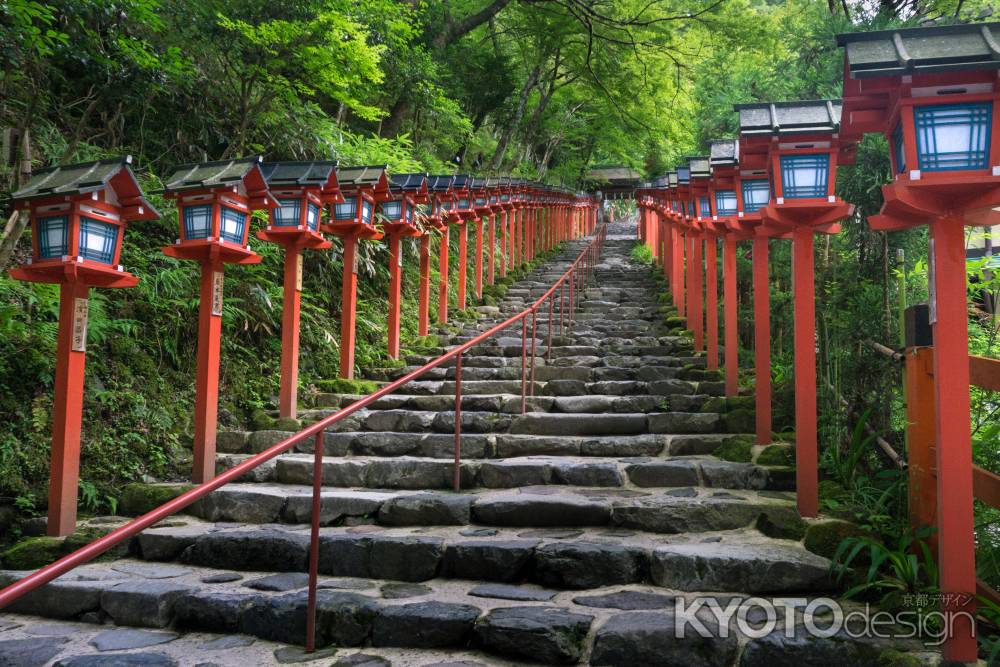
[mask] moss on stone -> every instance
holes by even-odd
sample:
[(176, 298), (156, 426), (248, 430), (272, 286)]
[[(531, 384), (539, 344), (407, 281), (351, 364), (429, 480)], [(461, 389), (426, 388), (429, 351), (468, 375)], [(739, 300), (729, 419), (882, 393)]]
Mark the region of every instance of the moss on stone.
[(674, 315), (676, 316), (667, 316), (665, 319), (665, 323), (669, 326), (674, 327), (678, 327), (682, 328), (686, 326), (687, 323), (686, 318)]
[(752, 443), (747, 440), (741, 439), (734, 439), (725, 442), (715, 450), (714, 455), (723, 460), (735, 462), (750, 462), (752, 457)]
[(265, 410), (261, 409), (255, 409), (251, 415), (251, 427), (252, 431), (269, 430), (273, 429), (276, 421), (273, 417), (269, 416)]
[(723, 413), (727, 411), (727, 403), (725, 397), (716, 396), (710, 398), (703, 403), (700, 412), (705, 413)]
[(804, 546), (808, 551), (827, 558), (833, 558), (841, 542), (850, 537), (871, 536), (870, 532), (865, 530), (853, 523), (838, 519), (829, 519), (811, 523), (805, 532)]
[(807, 531), (807, 523), (797, 515), (792, 514), (782, 515), (776, 515), (761, 514), (756, 521), (755, 527), (763, 534), (776, 539), (802, 540)]
[(17, 570), (33, 570), (44, 566), (58, 559), (62, 554), (63, 538), (42, 536), (25, 538), (15, 544), (0, 555), (0, 560), (5, 568)]
[(331, 380), (321, 380), (316, 382), (317, 387), (323, 391), (337, 394), (366, 395), (372, 393), (378, 389), (377, 383), (369, 380), (362, 380), (340, 378)]
[(276, 430), (296, 432), (302, 429), (302, 423), (300, 420), (293, 418), (280, 418), (276, 420), (274, 428)]
[(778, 442), (795, 442), (795, 431), (783, 431), (785, 432), (773, 433), (772, 435), (773, 441)]
[(758, 455), (755, 461), (758, 465), (769, 466), (794, 466), (795, 462), (794, 447), (790, 445), (781, 443), (766, 446)]
[(747, 433), (754, 432), (756, 424), (754, 411), (743, 409), (738, 409), (727, 412), (724, 416), (724, 420), (727, 432), (734, 433)]
[(917, 656), (892, 649), (888, 649), (879, 654), (878, 659), (878, 663), (879, 667), (920, 667), (924, 664)]
[(127, 516), (138, 516), (158, 507), (192, 488), (191, 484), (152, 484), (135, 482), (127, 485), (123, 490), (120, 504), (121, 512)]

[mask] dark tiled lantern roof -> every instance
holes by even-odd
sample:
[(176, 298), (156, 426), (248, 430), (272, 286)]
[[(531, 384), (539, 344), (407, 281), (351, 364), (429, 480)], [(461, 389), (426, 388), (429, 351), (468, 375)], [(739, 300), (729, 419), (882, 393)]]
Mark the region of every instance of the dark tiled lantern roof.
[(416, 191), (423, 190), (428, 181), (427, 175), (423, 173), (411, 173), (409, 174), (395, 174), (390, 177), (390, 184), (392, 190), (399, 191)]
[(338, 169), (338, 179), (342, 185), (367, 186), (374, 186), (378, 184), (383, 177), (388, 178), (387, 165), (378, 165), (374, 166), (361, 166), (349, 167)]
[(815, 100), (807, 101), (743, 104), (733, 106), (739, 114), (740, 132), (744, 135), (787, 135), (826, 132), (838, 132), (840, 125), (842, 106), (841, 100)]
[(733, 139), (724, 139), (710, 141), (710, 164), (713, 166), (732, 166), (738, 164), (739, 160), (739, 144), (737, 140)]
[[(107, 188), (111, 180), (123, 170), (127, 171), (129, 175), (128, 181), (132, 186), (133, 191), (117, 193), (119, 197), (141, 196), (141, 191), (131, 172), (131, 155), (97, 161), (68, 165), (55, 166), (35, 171), (26, 185), (11, 195), (14, 200), (24, 200), (91, 193)], [(143, 198), (143, 206), (155, 211), (151, 205)]]
[(428, 190), (432, 192), (446, 192), (451, 189), (455, 180), (455, 176), (451, 175), (437, 175), (428, 177)]
[(286, 161), (284, 162), (266, 162), (261, 165), (261, 170), (265, 180), (271, 186), (279, 187), (283, 186), (304, 187), (310, 186), (323, 187), (329, 183), (332, 175), (336, 184), (336, 171), (337, 163), (333, 161)]
[(169, 192), (180, 192), (189, 190), (224, 187), (239, 183), (255, 168), (262, 164), (262, 157), (257, 157), (180, 165), (173, 168), (169, 176), (164, 179), (165, 186), (164, 191)]
[(845, 47), (849, 72), (853, 78), (860, 78), (981, 69), (1000, 69), (1000, 22), (939, 26), (841, 34), (837, 36), (837, 45)]

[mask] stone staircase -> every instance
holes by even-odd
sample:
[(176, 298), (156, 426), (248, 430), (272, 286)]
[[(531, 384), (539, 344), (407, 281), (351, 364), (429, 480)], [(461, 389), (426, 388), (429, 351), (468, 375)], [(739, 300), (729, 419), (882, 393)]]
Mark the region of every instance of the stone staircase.
[[(788, 665), (830, 650), (847, 664), (874, 664), (850, 657), (874, 655), (867, 643), (824, 645), (800, 635), (750, 638), (735, 630), (724, 637), (674, 636), (676, 602), (706, 595), (719, 602), (756, 595), (812, 596), (829, 589), (829, 562), (800, 544), (806, 526), (795, 510), (792, 469), (715, 457), (715, 453), (736, 451), (761, 460), (761, 448), (750, 446), (752, 423), (738, 401), (726, 401), (718, 371), (708, 371), (685, 334), (669, 326), (669, 312), (656, 297), (663, 289), (648, 269), (629, 260), (635, 226), (614, 225), (593, 283), (582, 292), (573, 324), (555, 327), (548, 350), (548, 310), (538, 312), (534, 382), (521, 415), (521, 327), (468, 353), (463, 361), (461, 493), (451, 491), (453, 472), (455, 367), (441, 367), (330, 428), (324, 444), (317, 638), (319, 646), (365, 647), (333, 664), (510, 664), (498, 660), (604, 665)], [(313, 454), (310, 441), (135, 539), (124, 558), (84, 566), (18, 603), (12, 611), (64, 619), (190, 632), (220, 633), (296, 645), (304, 643)], [(510, 289), (492, 315), (446, 340), (456, 345), (526, 306), (546, 290), (584, 245), (570, 242), (551, 260)], [(290, 435), (279, 430), (221, 436), (220, 468), (228, 468)], [(358, 397), (321, 393), (302, 419), (323, 418)], [(386, 381), (435, 358), (443, 349), (407, 356), (407, 368), (372, 374)], [(5, 571), (5, 582), (23, 574)]]

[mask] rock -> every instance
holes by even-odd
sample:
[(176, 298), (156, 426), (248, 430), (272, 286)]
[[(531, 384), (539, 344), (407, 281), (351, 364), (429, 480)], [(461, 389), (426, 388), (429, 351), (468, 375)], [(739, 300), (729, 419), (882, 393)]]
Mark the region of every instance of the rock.
[(101, 608), (119, 625), (150, 627), (166, 627), (172, 621), (174, 601), (191, 590), (189, 586), (173, 582), (152, 580), (154, 581), (131, 581), (122, 583), (102, 592), (100, 602)]
[(710, 636), (702, 637), (693, 624), (685, 625), (682, 638), (676, 636), (676, 620), (673, 614), (649, 612), (632, 612), (613, 616), (596, 632), (590, 665), (656, 665), (666, 667), (713, 667), (733, 664), (738, 647), (736, 638), (731, 632), (727, 638), (719, 637), (719, 628), (709, 620), (703, 621)]
[(521, 577), (531, 558), (538, 541), (534, 540), (469, 540), (450, 543), (445, 550), (443, 570), (446, 576), (463, 579), (497, 581), (513, 581)]
[(623, 485), (623, 477), (616, 464), (612, 463), (586, 462), (588, 463), (574, 463), (558, 464), (553, 467), (555, 482), (574, 486), (595, 487), (619, 487)]
[(201, 536), (181, 554), (181, 560), (188, 564), (210, 567), (224, 566), (235, 569), (259, 571), (305, 571), (308, 546), (308, 535), (266, 528), (253, 530), (241, 530), (210, 533)]
[(252, 453), (259, 453), (277, 444), (294, 435), (294, 432), (273, 430), (273, 423), (271, 428), (264, 430), (258, 430), (250, 435), (248, 439), (249, 447)]
[[(317, 593), (317, 612), (316, 635), (317, 645), (336, 644), (342, 646), (356, 646), (362, 644), (370, 634), (371, 626), (378, 609), (376, 601), (369, 597), (353, 593), (320, 589)], [(259, 599), (245, 610), (242, 621), (242, 631), (255, 636), (276, 641), (304, 645), (306, 624), (307, 592), (301, 591)]]
[(618, 545), (593, 544), (581, 542), (545, 544), (535, 550), (535, 571), (538, 581), (545, 585), (563, 588), (578, 589), (595, 588), (609, 585), (635, 583), (642, 580), (645, 568), (644, 553)]
[[(376, 515), (385, 502), (395, 497), (393, 493), (366, 491), (322, 491), (320, 499), (320, 525), (332, 525), (341, 521), (346, 517), (356, 517)], [(282, 510), (282, 517), (286, 522), (299, 524), (311, 522), (312, 494), (303, 494), (288, 497)]]
[(306, 653), (304, 649), (296, 646), (288, 646), (275, 649), (273, 653), (276, 663), (281, 664), (291, 664), (312, 662), (329, 658), (335, 655), (338, 649), (333, 648), (327, 648), (317, 649), (310, 653)]
[(200, 579), (201, 582), (210, 584), (219, 583), (228, 583), (241, 580), (243, 576), (236, 573), (221, 573), (219, 574), (207, 576)]
[(176, 667), (177, 662), (169, 656), (159, 653), (146, 653), (141, 652), (113, 655), (84, 655), (62, 658), (54, 663), (52, 667)]
[(100, 652), (141, 648), (172, 642), (180, 636), (175, 633), (134, 629), (112, 629), (100, 633), (88, 642)]
[(373, 577), (377, 578), (416, 582), (428, 580), (435, 577), (444, 553), (443, 539), (436, 537), (412, 536), (377, 536), (372, 538), (369, 567)]
[(208, 641), (198, 647), (201, 650), (205, 650), (209, 651), (216, 650), (224, 650), (249, 646), (255, 643), (255, 638), (239, 635), (229, 635), (220, 637), (216, 639)]
[(526, 497), (514, 494), (507, 496), (499, 496), (482, 498), (473, 503), (472, 512), (474, 521), (482, 524), (504, 526), (560, 526), (567, 525), (582, 526), (605, 525), (610, 521), (611, 509), (607, 503), (590, 501), (573, 497)]
[(176, 578), (190, 573), (191, 569), (187, 568), (164, 565), (129, 562), (114, 563), (110, 568), (116, 571), (148, 579), (165, 579)]
[(272, 492), (266, 489), (254, 488), (250, 489), (232, 488), (222, 488), (192, 504), (190, 512), (210, 522), (228, 521), (239, 523), (260, 524), (278, 522), (286, 499), (284, 493)]
[(248, 581), (243, 584), (245, 587), (262, 591), (285, 592), (306, 587), (308, 585), (309, 577), (308, 573), (302, 573), (295, 572), (291, 573), (280, 573)]
[(723, 544), (680, 544), (658, 547), (653, 550), (651, 565), (651, 579), (657, 585), (684, 591), (738, 591), (746, 593), (778, 593), (819, 589), (829, 584), (829, 561), (795, 546), (773, 545)]
[(780, 503), (760, 503), (732, 498), (693, 498), (675, 497), (665, 494), (657, 497), (639, 498), (627, 503), (616, 504), (613, 511), (613, 520), (617, 525), (654, 532), (672, 534), (690, 532), (704, 532), (742, 528), (754, 522), (761, 513), (780, 516), (797, 515), (795, 505)]
[(224, 453), (242, 453), (246, 451), (249, 445), (249, 440), (251, 433), (246, 431), (221, 431), (217, 433), (216, 442), (217, 451)]
[[(74, 581), (61, 581), (57, 580), (25, 595), (3, 610), (9, 612), (42, 616), (54, 619), (70, 619), (99, 610), (101, 594), (106, 588), (106, 582)], [(0, 573), (0, 586), (4, 586), (15, 581), (26, 573), (21, 573), (17, 576), (7, 573)]]
[(30, 635), (45, 636), (65, 636), (87, 630), (86, 626), (76, 624), (60, 623), (33, 623), (25, 629), (25, 633)]
[(399, 599), (417, 597), (429, 594), (433, 592), (432, 588), (420, 584), (394, 583), (389, 583), (381, 586), (380, 591), (384, 599)]
[(626, 468), (626, 473), (633, 484), (640, 487), (681, 487), (699, 485), (697, 469), (693, 463), (689, 461), (678, 460), (674, 461), (667, 461), (654, 461), (630, 464)]
[(191, 484), (150, 484), (134, 482), (126, 485), (122, 492), (121, 505), (121, 512), (127, 516), (138, 516), (146, 513), (160, 506), (182, 494), (194, 488)]
[(715, 431), (719, 423), (719, 415), (715, 414), (701, 413), (671, 412), (648, 414), (649, 432), (654, 433), (672, 433), (677, 434), (710, 433)]
[(758, 465), (786, 467), (795, 465), (795, 449), (793, 445), (782, 443), (776, 443), (764, 447), (757, 456), (755, 461)]
[(873, 642), (853, 639), (844, 634), (840, 634), (825, 638), (808, 636), (805, 632), (791, 638), (785, 637), (783, 628), (760, 638), (752, 639), (745, 647), (739, 663), (739, 667), (826, 667), (831, 664), (840, 667), (866, 667), (882, 664), (879, 660), (881, 648)]
[(627, 590), (594, 596), (581, 596), (573, 598), (573, 602), (579, 605), (591, 607), (630, 610), (673, 609), (675, 604), (676, 596)]
[(361, 653), (356, 653), (352, 655), (340, 658), (331, 664), (330, 667), (391, 667), (390, 661), (379, 656)]
[(177, 559), (183, 550), (195, 542), (197, 535), (191, 534), (180, 535), (170, 532), (153, 529), (143, 532), (137, 537), (140, 554), (144, 560), (153, 561), (171, 561)]
[(383, 607), (376, 616), (373, 627), (372, 642), (373, 646), (395, 646), (413, 648), (438, 648), (463, 645), (467, 640), (480, 613), (479, 609), (470, 605), (435, 602), (422, 602), (395, 606)]
[(711, 453), (715, 456), (725, 461), (740, 462), (750, 462), (752, 458), (753, 440), (749, 438), (737, 437), (733, 437), (721, 444)]
[(805, 531), (803, 546), (809, 551), (825, 558), (833, 558), (841, 542), (850, 537), (872, 536), (872, 534), (851, 522), (835, 519), (810, 522)]
[(568, 612), (564, 610), (540, 607), (509, 607), (495, 609), (477, 621), (475, 628), (477, 640), (485, 649), (501, 654), (548, 664), (566, 664), (578, 662), (582, 654), (584, 642), (592, 621), (592, 616)]
[(756, 521), (755, 527), (762, 533), (772, 538), (793, 540), (797, 541), (802, 540), (806, 533), (808, 524), (797, 515), (773, 515), (761, 514)]
[(59, 638), (48, 637), (34, 639), (36, 638), (0, 641), (0, 667), (42, 667), (63, 650), (62, 645), (67, 642), (69, 638)]
[(704, 460), (699, 463), (703, 476), (705, 485), (718, 488), (737, 489), (762, 489), (766, 487), (768, 482), (768, 473), (767, 469), (748, 463), (738, 463), (723, 461)]
[(551, 591), (543, 589), (505, 584), (484, 584), (473, 587), (468, 593), (470, 596), (520, 601), (549, 601), (556, 595), (556, 591)]
[(378, 522), (383, 525), (398, 526), (427, 525), (466, 525), (470, 523), (472, 496), (443, 494), (439, 493), (423, 493), (395, 497), (383, 503), (378, 513)]

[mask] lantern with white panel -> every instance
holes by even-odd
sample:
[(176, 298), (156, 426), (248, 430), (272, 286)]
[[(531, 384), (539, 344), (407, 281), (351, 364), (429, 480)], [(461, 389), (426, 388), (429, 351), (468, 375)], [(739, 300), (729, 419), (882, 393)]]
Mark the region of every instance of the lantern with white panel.
[(297, 410), (298, 371), (301, 296), (303, 281), (303, 249), (322, 250), (331, 248), (331, 243), (320, 234), (321, 213), (327, 205), (334, 205), (342, 201), (336, 173), (336, 163), (329, 161), (310, 162), (278, 162), (264, 163), (261, 169), (268, 186), (279, 205), (270, 209), (268, 226), (255, 234), (261, 240), (283, 246), (284, 250), (282, 338), (281, 376), (279, 394), (279, 415), (283, 418), (295, 418)]
[(324, 231), (340, 238), (343, 245), (340, 358), (339, 374), (342, 378), (353, 379), (355, 354), (358, 258), (358, 243), (363, 240), (380, 240), (383, 235), (376, 226), (375, 211), (378, 204), (389, 198), (389, 177), (384, 165), (340, 168), (337, 174), (342, 200), (330, 205), (332, 213), (321, 226)]
[(394, 175), (390, 179), (389, 199), (380, 203), (378, 207), (379, 220), (389, 241), (390, 257), (389, 309), (388, 316), (388, 356), (393, 359), (398, 359), (400, 351), (400, 319), (403, 255), (402, 238), (416, 238), (422, 236), (424, 232), (417, 218), (417, 206), (428, 202), (427, 178), (425, 173)]
[(10, 275), (20, 281), (60, 284), (59, 325), (55, 366), (47, 533), (52, 536), (64, 536), (75, 532), (76, 524), (84, 376), (90, 287), (128, 288), (137, 285), (138, 279), (124, 270), (119, 261), (127, 222), (159, 219), (159, 214), (145, 198), (131, 170), (131, 156), (94, 162), (54, 167), (35, 172), (27, 184), (12, 195), (16, 215), (29, 215), (32, 243), (32, 257), (26, 264), (10, 270)]
[(975, 556), (970, 419), (965, 227), (1000, 223), (1000, 87), (1000, 22), (905, 29), (838, 35), (838, 44), (845, 47), (844, 104), (843, 133), (858, 139), (865, 133), (881, 133), (888, 139), (893, 180), (882, 188), (884, 204), (879, 214), (868, 219), (873, 230), (892, 231), (924, 225), (929, 226), (930, 301), (933, 330), (933, 373), (937, 398), (935, 402), (938, 566), (944, 611), (956, 620), (943, 642), (944, 659), (969, 664), (977, 659), (973, 602), (977, 591)]
[(767, 152), (769, 176), (775, 195), (760, 212), (765, 233), (792, 239), (794, 320), (796, 459), (796, 485), (799, 511), (804, 516), (816, 516), (818, 509), (818, 458), (817, 435), (814, 265), (813, 234), (839, 232), (839, 221), (850, 215), (854, 207), (835, 195), (835, 178), (838, 165), (853, 163), (857, 143), (840, 136), (841, 103), (838, 99), (809, 101), (738, 105), (741, 137), (741, 153)]
[[(710, 141), (710, 162), (713, 171), (710, 192), (713, 208), (712, 226), (715, 233), (723, 238), (723, 310), (724, 356), (726, 395), (730, 397), (736, 396), (738, 392), (737, 282), (736, 268), (737, 252), (737, 242), (747, 237), (730, 223), (738, 221), (739, 183), (738, 175), (739, 163), (739, 142), (733, 139)], [(709, 337), (709, 366), (713, 361), (711, 324), (710, 320)], [(710, 273), (713, 269), (714, 261), (710, 259), (708, 264)], [(714, 310), (709, 304), (710, 317)]]
[[(430, 213), (427, 218), (428, 227), (439, 232), (439, 263), (441, 276), (442, 290), (439, 294), (439, 321), (444, 324), (447, 320), (448, 227), (446, 219), (446, 208), (452, 201), (454, 192), (452, 186), (456, 177), (450, 175), (428, 176), (429, 208)], [(426, 233), (420, 237), (420, 270), (418, 331), (420, 336), (427, 336), (429, 332), (430, 306), (430, 234)]]
[(196, 381), (192, 478), (195, 483), (205, 483), (215, 477), (219, 371), (223, 306), (224, 268), (226, 264), (258, 264), (262, 259), (248, 247), (251, 214), (255, 210), (267, 210), (278, 206), (278, 202), (269, 191), (261, 169), (262, 159), (255, 158), (184, 165), (173, 168), (165, 180), (164, 196), (177, 202), (180, 239), (173, 245), (162, 248), (165, 254), (175, 258), (196, 261), (201, 267), (197, 370)]

